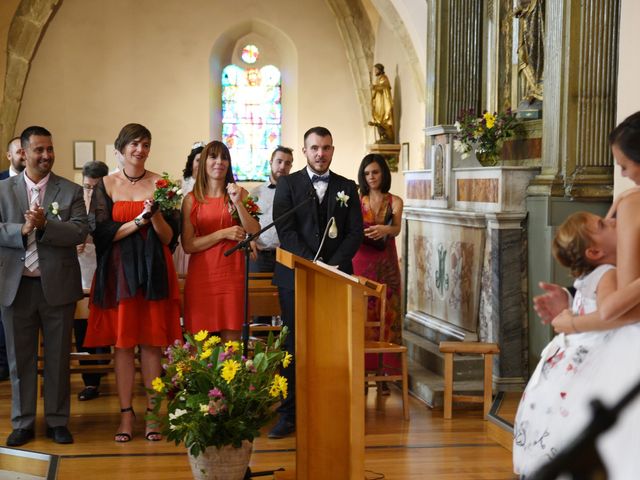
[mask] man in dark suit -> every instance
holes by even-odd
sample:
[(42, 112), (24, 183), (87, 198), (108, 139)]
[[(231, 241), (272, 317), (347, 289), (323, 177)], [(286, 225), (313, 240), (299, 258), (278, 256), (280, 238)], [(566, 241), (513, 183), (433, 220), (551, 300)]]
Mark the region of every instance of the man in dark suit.
[(44, 345), (44, 405), (47, 428), (46, 434), (57, 443), (73, 443), (73, 438), (67, 427), (69, 416), (69, 361), (75, 304), (83, 295), (76, 245), (83, 242), (89, 230), (86, 211), (81, 187), (51, 172), (55, 157), (51, 135), (45, 128), (34, 126), (26, 129), (20, 137), (26, 158), (26, 167), (23, 173), (0, 182), (0, 307), (5, 331), (12, 389), (12, 432), (7, 439), (7, 446), (20, 446), (34, 438), (37, 394), (37, 366), (38, 332), (42, 330)]
[[(329, 171), (334, 151), (332, 136), (327, 128), (315, 127), (305, 132), (303, 152), (307, 160), (306, 168), (278, 179), (274, 200), (272, 216), (276, 219), (297, 205), (312, 197), (307, 207), (298, 210), (284, 221), (278, 223), (276, 228), (282, 248), (306, 259), (312, 259), (318, 254), (318, 258), (348, 274), (353, 274), (352, 260), (363, 239), (363, 223), (356, 185), (353, 181)], [(289, 328), (290, 334), (286, 341), (286, 349), (295, 355), (295, 318), (294, 271), (276, 263), (273, 281), (279, 288), (283, 324)], [(269, 438), (281, 438), (295, 432), (295, 360), (282, 373), (288, 379), (289, 393), (279, 408), (280, 417), (278, 422), (269, 433)], [(338, 234), (333, 238), (328, 235), (318, 253), (328, 223), (333, 217)]]
[[(23, 171), (25, 167), (25, 160), (19, 137), (14, 137), (9, 142), (7, 146), (7, 158), (10, 163), (10, 169), (0, 172), (0, 180), (3, 180), (13, 176), (17, 175)], [(3, 327), (0, 324), (0, 381), (6, 381), (9, 377), (9, 370), (6, 349), (5, 335)]]

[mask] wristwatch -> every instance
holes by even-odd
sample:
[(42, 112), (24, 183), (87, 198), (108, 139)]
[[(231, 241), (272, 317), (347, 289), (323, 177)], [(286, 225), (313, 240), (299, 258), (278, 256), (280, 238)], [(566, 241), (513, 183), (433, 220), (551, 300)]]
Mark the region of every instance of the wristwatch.
[(145, 224), (142, 219), (143, 218), (137, 217), (135, 219), (134, 217), (134, 222), (137, 227), (140, 228)]

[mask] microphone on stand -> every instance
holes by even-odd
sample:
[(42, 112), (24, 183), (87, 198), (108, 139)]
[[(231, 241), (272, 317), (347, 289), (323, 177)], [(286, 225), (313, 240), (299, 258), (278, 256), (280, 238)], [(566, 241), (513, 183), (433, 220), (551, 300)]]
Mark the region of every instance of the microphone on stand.
[(337, 238), (338, 232), (337, 226), (336, 224), (335, 217), (331, 217), (328, 222), (325, 228), (320, 245), (315, 256), (313, 260), (314, 264), (316, 262), (321, 251), (325, 240), (327, 236), (332, 239)]

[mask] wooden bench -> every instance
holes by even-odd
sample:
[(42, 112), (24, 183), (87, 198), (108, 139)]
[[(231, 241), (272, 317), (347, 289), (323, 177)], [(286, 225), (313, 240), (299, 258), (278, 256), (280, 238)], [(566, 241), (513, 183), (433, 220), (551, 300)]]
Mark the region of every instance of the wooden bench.
[[(493, 343), (469, 342), (440, 342), (439, 347), (440, 352), (444, 353), (444, 419), (452, 419), (452, 403), (455, 401), (460, 402), (483, 403), (484, 413), (484, 420), (486, 418), (491, 406), (492, 400), (492, 375), (493, 369), (492, 365), (493, 355), (499, 353), (499, 348), (497, 344)], [(465, 395), (453, 395), (453, 354), (480, 354), (484, 356), (484, 367), (483, 396)]]

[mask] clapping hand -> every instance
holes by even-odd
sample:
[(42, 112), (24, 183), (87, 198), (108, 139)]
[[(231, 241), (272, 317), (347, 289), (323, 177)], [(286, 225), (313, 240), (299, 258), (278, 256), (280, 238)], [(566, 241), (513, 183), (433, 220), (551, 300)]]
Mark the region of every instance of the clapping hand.
[(551, 323), (553, 319), (562, 313), (568, 306), (568, 296), (566, 291), (561, 286), (544, 282), (540, 282), (539, 285), (545, 292), (544, 294), (533, 297), (533, 303), (534, 309), (541, 319), (543, 323), (547, 324)]
[(382, 230), (387, 226), (381, 225), (374, 225), (365, 228), (364, 231), (365, 236), (373, 240), (377, 240), (382, 239), (385, 235)]
[(43, 208), (37, 205), (31, 209), (26, 211), (24, 215), (25, 221), (23, 228), (23, 234), (27, 234), (36, 229), (40, 229), (44, 227), (46, 220)]
[(564, 333), (566, 334), (577, 333), (577, 330), (575, 329), (573, 315), (571, 311), (566, 309), (553, 319), (551, 323), (556, 333)]

